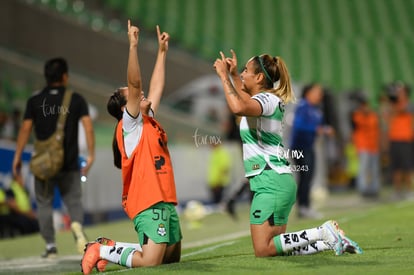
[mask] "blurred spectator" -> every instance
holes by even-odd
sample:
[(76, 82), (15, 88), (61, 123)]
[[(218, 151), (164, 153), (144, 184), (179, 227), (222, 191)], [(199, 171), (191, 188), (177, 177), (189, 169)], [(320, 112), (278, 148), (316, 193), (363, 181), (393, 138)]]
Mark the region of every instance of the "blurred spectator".
[(411, 179), (413, 168), (413, 156), (414, 124), (413, 115), (409, 109), (409, 89), (406, 85), (399, 83), (390, 86), (389, 97), (391, 104), (391, 109), (388, 121), (389, 128), (388, 131), (390, 165), (394, 190), (394, 199), (401, 199), (412, 195), (411, 190)]
[(333, 129), (329, 126), (323, 126), (323, 114), (320, 107), (323, 97), (323, 90), (320, 85), (315, 83), (307, 85), (303, 88), (302, 97), (296, 108), (292, 129), (292, 134), (291, 149), (302, 152), (301, 156), (292, 160), (295, 162), (294, 170), (298, 172), (298, 192), (297, 190), (298, 213), (299, 217), (308, 218), (320, 218), (323, 216), (311, 207), (310, 195), (311, 185), (315, 169), (315, 159), (314, 144), (317, 134), (333, 134)]
[(11, 140), (16, 140), (19, 132), (20, 126), (21, 116), (21, 112), (19, 108), (13, 108), (13, 112), (12, 110), (11, 116), (9, 116), (3, 129), (3, 138), (5, 138)]
[(6, 193), (2, 184), (1, 182), (0, 185), (0, 239), (14, 236), (14, 232), (12, 231), (11, 224), (10, 212), (9, 208), (7, 204), (7, 200)]
[(217, 144), (212, 144), (212, 149), (209, 162), (208, 173), (208, 184), (211, 194), (212, 204), (218, 205), (222, 202), (224, 189), (229, 185), (231, 177), (231, 156), (229, 152), (219, 143)]
[(35, 213), (32, 208), (29, 196), (23, 186), (23, 182), (21, 178), (16, 178), (11, 181), (10, 187), (6, 190), (2, 185), (0, 189), (0, 237), (3, 238), (12, 237), (39, 232), (39, 225)]
[(362, 94), (357, 99), (357, 108), (352, 113), (351, 121), (353, 133), (352, 134), (352, 139), (358, 153), (359, 165), (357, 180), (357, 188), (361, 195), (365, 197), (378, 197), (380, 189), (379, 164), (379, 148), (380, 128), (378, 116), (370, 107), (366, 99)]
[(346, 174), (349, 181), (349, 187), (353, 189), (356, 185), (356, 179), (358, 175), (359, 163), (357, 150), (352, 140), (352, 138), (350, 138), (346, 143), (344, 147), (344, 155), (346, 159)]
[(384, 89), (380, 95), (379, 100), (378, 112), (380, 125), (380, 167), (382, 183), (385, 184), (392, 184), (392, 179), (390, 171), (389, 143), (389, 139), (388, 135), (389, 129), (389, 118), (391, 111), (391, 102), (389, 96), (387, 92), (388, 88), (384, 86)]
[(10, 211), (11, 217), (11, 222), (13, 226), (19, 233), (23, 235), (28, 234), (39, 232), (39, 227), (35, 212), (33, 211), (30, 199), (28, 194), (23, 185), (24, 184), (20, 175), (12, 180), (9, 190), (5, 192), (7, 197), (6, 201)]
[(4, 123), (2, 127), (1, 136), (1, 138), (3, 138), (11, 140), (16, 140), (20, 126), (21, 116), (21, 112), (18, 108), (14, 108), (11, 114), (12, 115), (9, 115), (5, 114), (5, 119)]

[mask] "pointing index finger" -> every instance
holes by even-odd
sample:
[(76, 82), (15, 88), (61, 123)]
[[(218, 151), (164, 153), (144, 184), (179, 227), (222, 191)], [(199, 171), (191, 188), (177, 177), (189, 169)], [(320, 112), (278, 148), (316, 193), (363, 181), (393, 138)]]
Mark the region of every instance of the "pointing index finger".
[(235, 59), (236, 59), (236, 54), (234, 50), (232, 48), (230, 51), (232, 54), (232, 58)]
[(220, 54), (223, 61), (225, 61), (225, 57), (223, 52), (221, 51), (220, 50)]
[(128, 31), (129, 31), (131, 27), (131, 23), (129, 19), (128, 21)]
[(160, 38), (161, 34), (160, 32), (160, 28), (159, 25), (156, 25), (156, 29), (158, 38)]

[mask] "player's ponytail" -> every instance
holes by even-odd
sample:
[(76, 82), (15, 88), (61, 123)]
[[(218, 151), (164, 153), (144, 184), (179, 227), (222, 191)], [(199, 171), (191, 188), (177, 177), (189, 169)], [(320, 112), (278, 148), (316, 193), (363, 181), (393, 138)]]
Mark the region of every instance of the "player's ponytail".
[[(267, 54), (263, 54), (265, 55), (257, 56), (253, 59), (257, 60), (256, 73), (263, 73), (265, 77), (263, 84), (264, 88), (269, 91), (281, 98), (284, 103), (288, 103), (294, 101), (295, 99), (291, 84), (289, 73), (286, 65), (282, 58), (278, 57), (273, 57)], [(276, 83), (278, 85), (275, 87)]]
[(275, 94), (282, 99), (285, 104), (296, 101), (295, 100), (295, 98), (291, 83), (290, 76), (286, 65), (283, 59), (279, 57), (274, 57), (275, 62), (279, 73), (279, 81), (278, 85), (275, 89)]

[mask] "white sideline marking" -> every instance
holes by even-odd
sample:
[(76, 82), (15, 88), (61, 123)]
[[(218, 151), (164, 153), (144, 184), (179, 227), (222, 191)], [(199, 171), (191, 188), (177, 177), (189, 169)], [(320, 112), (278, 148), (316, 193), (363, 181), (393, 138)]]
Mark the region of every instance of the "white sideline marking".
[(201, 246), (215, 243), (220, 242), (227, 241), (235, 239), (246, 236), (248, 236), (250, 233), (249, 229), (244, 231), (241, 231), (216, 237), (214, 238), (210, 238), (185, 244), (183, 244), (183, 248), (185, 249), (189, 248), (193, 248)]
[(216, 249), (224, 246), (228, 246), (233, 244), (236, 242), (234, 241), (230, 241), (228, 242), (219, 244), (209, 247), (204, 248), (200, 250), (199, 250), (189, 253), (182, 255), (181, 258), (184, 258), (190, 256), (201, 254), (212, 251)]

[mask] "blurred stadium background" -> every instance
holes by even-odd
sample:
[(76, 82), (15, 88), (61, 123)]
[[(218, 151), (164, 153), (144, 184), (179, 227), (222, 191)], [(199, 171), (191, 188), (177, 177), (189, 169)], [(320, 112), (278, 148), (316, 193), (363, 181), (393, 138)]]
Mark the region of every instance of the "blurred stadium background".
[[(126, 34), (126, 24), (128, 17), (141, 28), (139, 53), (145, 88), (148, 84), (156, 55), (155, 24), (159, 25), (172, 36), (168, 61), (165, 99), (158, 118), (167, 130), (175, 168), (179, 198), (183, 201), (191, 199), (207, 200), (208, 195), (205, 181), (209, 148), (207, 144), (195, 145), (194, 134), (225, 137), (223, 127), (227, 116), (220, 85), (212, 69), (212, 63), (221, 49), (227, 53), (233, 48), (238, 54), (240, 68), (250, 56), (266, 53), (283, 57), (287, 63), (298, 95), (302, 85), (311, 82), (320, 82), (330, 93), (329, 118), (340, 133), (336, 140), (326, 143), (340, 151), (347, 136), (347, 93), (356, 90), (364, 92), (375, 107), (385, 84), (398, 80), (411, 84), (414, 73), (413, 0), (166, 0), (2, 0), (0, 5), (0, 109), (2, 127), (15, 109), (24, 111), (26, 100), (33, 91), (43, 87), (43, 62), (53, 56), (63, 56), (69, 61), (71, 86), (87, 98), (96, 117), (97, 160), (86, 183), (84, 202), (91, 221), (108, 219), (120, 211), (120, 172), (112, 167), (110, 146), (114, 123), (105, 112), (107, 97), (119, 86), (125, 85), (128, 42)], [(233, 179), (235, 183), (241, 180), (243, 174), (237, 145), (227, 144), (235, 156)], [(317, 176), (317, 182), (323, 182), (327, 171), (337, 168), (322, 164)], [(4, 185), (9, 179), (8, 163), (2, 163), (0, 178)], [(13, 143), (3, 139), (0, 144), (3, 152), (13, 150)], [(340, 158), (341, 153), (332, 156), (322, 154), (318, 160), (322, 163), (331, 163), (328, 158)], [(344, 180), (334, 176), (326, 184), (343, 186)], [(5, 154), (0, 158), (5, 161)]]

